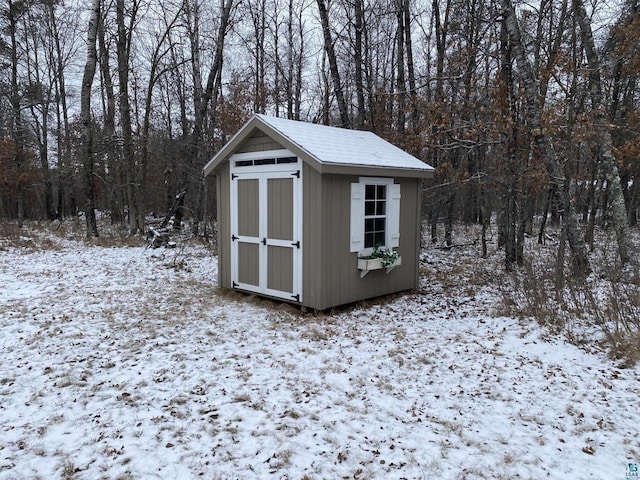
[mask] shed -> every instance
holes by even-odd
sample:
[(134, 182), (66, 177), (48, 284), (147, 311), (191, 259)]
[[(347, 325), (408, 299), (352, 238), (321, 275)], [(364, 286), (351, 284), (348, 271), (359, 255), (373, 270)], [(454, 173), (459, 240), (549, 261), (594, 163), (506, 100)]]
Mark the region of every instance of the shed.
[[(215, 175), (218, 219), (219, 286), (259, 294), (319, 310), (418, 287), (422, 179), (433, 175), (433, 168), (370, 132), (343, 129), (255, 114), (204, 167), (204, 176)], [(360, 257), (371, 256), (376, 247), (397, 252), (398, 258), (364, 260)]]

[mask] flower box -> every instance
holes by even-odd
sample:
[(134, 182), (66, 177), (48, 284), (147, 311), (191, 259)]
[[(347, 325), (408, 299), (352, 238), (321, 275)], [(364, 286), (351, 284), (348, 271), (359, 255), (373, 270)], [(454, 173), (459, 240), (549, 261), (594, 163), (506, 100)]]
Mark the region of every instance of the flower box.
[(384, 266), (382, 258), (374, 258), (370, 259), (358, 258), (358, 269), (361, 271), (360, 276), (362, 278), (369, 273), (369, 271), (384, 269), (386, 269), (386, 273), (389, 273), (392, 269), (401, 264), (401, 255), (392, 263), (388, 265)]

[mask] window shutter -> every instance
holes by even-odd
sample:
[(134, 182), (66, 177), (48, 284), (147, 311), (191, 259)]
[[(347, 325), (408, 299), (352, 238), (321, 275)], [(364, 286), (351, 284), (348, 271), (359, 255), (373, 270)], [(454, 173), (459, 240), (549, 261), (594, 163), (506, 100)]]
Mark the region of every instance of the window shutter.
[(395, 248), (399, 246), (400, 232), (400, 204), (401, 196), (399, 184), (390, 184), (388, 187), (387, 223), (387, 248)]
[(365, 185), (360, 183), (351, 183), (351, 201), (350, 224), (350, 252), (357, 252), (364, 249), (364, 229)]

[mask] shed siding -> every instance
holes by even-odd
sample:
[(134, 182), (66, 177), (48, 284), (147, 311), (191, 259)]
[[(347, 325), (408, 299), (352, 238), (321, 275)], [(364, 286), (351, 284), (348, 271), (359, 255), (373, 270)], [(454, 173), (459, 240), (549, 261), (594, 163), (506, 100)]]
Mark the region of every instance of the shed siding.
[(302, 244), (303, 266), (303, 303), (308, 307), (319, 310), (326, 308), (322, 302), (321, 294), (323, 265), (324, 265), (321, 248), (322, 244), (322, 212), (324, 207), (322, 199), (322, 176), (305, 162), (303, 166), (303, 240)]
[(419, 181), (415, 179), (395, 179), (401, 186), (400, 245), (398, 250), (403, 259), (403, 263), (387, 274), (385, 270), (369, 272), (364, 278), (360, 278), (360, 272), (357, 268), (357, 253), (349, 253), (350, 223), (350, 184), (358, 181), (358, 177), (349, 177), (334, 175), (324, 175), (322, 186), (323, 209), (322, 214), (322, 256), (325, 265), (331, 265), (322, 272), (322, 295), (319, 309), (322, 309), (387, 294), (416, 288), (417, 256), (415, 226), (414, 221), (418, 214), (416, 210), (418, 203), (416, 199)]
[(420, 239), (421, 225), (419, 221), (416, 224), (416, 220), (420, 215), (420, 201), (422, 194), (422, 178), (406, 178), (399, 180), (402, 195), (400, 209), (400, 253), (403, 257), (404, 263), (396, 268), (402, 276), (399, 290), (412, 289), (419, 289), (419, 284), (418, 279), (419, 265)]
[(258, 129), (255, 129), (253, 133), (232, 153), (246, 153), (263, 151), (283, 149), (284, 147), (267, 135)]
[(225, 162), (220, 168), (216, 175), (217, 187), (218, 236), (217, 240), (219, 265), (218, 263), (218, 283), (220, 287), (228, 288), (232, 288), (231, 273), (231, 251), (230, 244), (231, 240), (230, 219), (230, 192), (229, 163)]
[(323, 224), (323, 250), (322, 255), (332, 267), (325, 271), (322, 278), (323, 308), (344, 303), (349, 303), (354, 296), (353, 290), (357, 288), (356, 280), (352, 274), (357, 271), (354, 265), (356, 254), (349, 253), (351, 183), (357, 182), (357, 177), (353, 177), (333, 175), (324, 175), (322, 188), (325, 199), (325, 207), (322, 218)]

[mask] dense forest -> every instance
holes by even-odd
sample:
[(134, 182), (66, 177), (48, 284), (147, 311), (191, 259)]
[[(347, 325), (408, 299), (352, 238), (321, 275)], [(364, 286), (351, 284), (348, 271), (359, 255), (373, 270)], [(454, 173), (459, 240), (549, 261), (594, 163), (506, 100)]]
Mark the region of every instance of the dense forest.
[(93, 0), (85, 5), (70, 0), (0, 0), (0, 217), (22, 223), (27, 219), (62, 219), (84, 215), (88, 236), (98, 236), (96, 211), (135, 234), (144, 232), (146, 217), (173, 212), (179, 221), (190, 221), (196, 234), (216, 210), (206, 198), (201, 168), (254, 112), (374, 132), (437, 168), (435, 178), (424, 185), (424, 213), (433, 241), (450, 243), (454, 222), (475, 222), (487, 229), (492, 221), (498, 225), (500, 247), (504, 248), (506, 266), (522, 264), (524, 235), (538, 235), (543, 242), (548, 222), (560, 223), (575, 274), (584, 274), (590, 270), (588, 249), (597, 226), (615, 231), (620, 261), (626, 263), (635, 259), (628, 229), (637, 224), (640, 198), (640, 88), (640, 5), (637, 0), (611, 2), (575, 0), (340, 0), (160, 0)]

